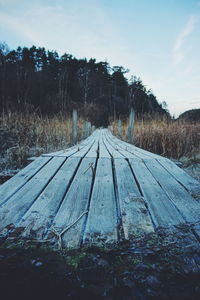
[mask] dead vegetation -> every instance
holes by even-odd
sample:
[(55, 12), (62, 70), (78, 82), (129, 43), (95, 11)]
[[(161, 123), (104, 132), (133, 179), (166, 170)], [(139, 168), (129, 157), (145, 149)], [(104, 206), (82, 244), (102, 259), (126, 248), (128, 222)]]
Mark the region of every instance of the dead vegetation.
[[(194, 160), (196, 154), (200, 152), (200, 123), (190, 123), (183, 121), (175, 121), (165, 117), (158, 117), (152, 118), (145, 118), (141, 120), (136, 120), (135, 122), (134, 129), (133, 144), (139, 147), (158, 154), (171, 158), (178, 159), (183, 156), (194, 157)], [(126, 141), (127, 139), (128, 120), (122, 121), (122, 139)], [(113, 133), (118, 136), (118, 121), (114, 121), (111, 125), (113, 129)]]
[[(1, 164), (5, 167), (23, 167), (28, 157), (37, 156), (43, 153), (47, 153), (67, 148), (71, 145), (72, 120), (70, 115), (58, 114), (51, 117), (43, 116), (37, 113), (23, 113), (12, 112), (5, 114), (0, 115), (0, 140), (2, 141), (0, 144), (0, 154), (2, 158)], [(82, 139), (84, 119), (79, 118), (78, 123), (78, 140)]]
[[(30, 113), (9, 112), (11, 113), (1, 114), (0, 119), (0, 151), (1, 159), (0, 166), (1, 170), (12, 167), (17, 168), (23, 167), (27, 162), (27, 157), (38, 156), (43, 153), (47, 153), (67, 148), (71, 145), (72, 120), (70, 115), (58, 114), (50, 117), (44, 116), (34, 112)], [(133, 143), (137, 146), (152, 152), (168, 157), (177, 159), (183, 156), (195, 157), (195, 154), (200, 152), (200, 123), (192, 124), (182, 121), (173, 121), (166, 118), (157, 117), (152, 119), (135, 120)], [(78, 124), (78, 140), (83, 139), (83, 128), (84, 120), (79, 117)], [(126, 141), (127, 137), (128, 120), (122, 121), (122, 134), (121, 138)], [(118, 135), (118, 128), (117, 121), (111, 123), (114, 135)]]

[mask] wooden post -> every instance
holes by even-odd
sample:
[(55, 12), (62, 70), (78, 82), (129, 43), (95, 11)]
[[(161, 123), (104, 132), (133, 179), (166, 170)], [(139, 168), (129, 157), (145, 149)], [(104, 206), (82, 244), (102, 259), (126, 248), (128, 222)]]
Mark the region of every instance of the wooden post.
[(90, 122), (88, 122), (88, 132), (87, 130), (88, 136), (91, 134), (91, 129), (92, 127)]
[(87, 136), (87, 121), (84, 121), (83, 130), (83, 138), (84, 140)]
[(122, 124), (121, 120), (118, 120), (118, 135), (121, 139), (122, 137)]
[(134, 111), (135, 110), (131, 109), (129, 120), (129, 125), (127, 134), (128, 140), (127, 138), (128, 142), (128, 143), (132, 143), (133, 142), (133, 138), (134, 124)]
[(72, 142), (74, 145), (77, 141), (77, 120), (78, 122), (77, 111), (75, 110), (73, 110), (72, 117)]

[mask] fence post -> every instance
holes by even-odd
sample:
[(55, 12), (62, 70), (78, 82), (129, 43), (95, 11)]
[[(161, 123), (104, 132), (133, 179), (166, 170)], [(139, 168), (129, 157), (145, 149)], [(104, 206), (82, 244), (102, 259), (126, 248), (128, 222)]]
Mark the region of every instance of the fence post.
[(77, 120), (78, 122), (77, 111), (75, 110), (73, 110), (72, 117), (72, 142), (74, 145), (77, 141)]
[(128, 143), (132, 143), (133, 142), (133, 138), (134, 124), (134, 111), (132, 108), (130, 113), (129, 120), (129, 125), (127, 135), (128, 139)]
[(83, 130), (83, 138), (84, 140), (87, 136), (87, 121), (84, 121)]
[(122, 135), (122, 121), (120, 120), (118, 120), (118, 135), (121, 139)]
[(87, 135), (89, 136), (91, 133), (91, 129), (92, 127), (90, 122), (88, 122), (88, 126)]

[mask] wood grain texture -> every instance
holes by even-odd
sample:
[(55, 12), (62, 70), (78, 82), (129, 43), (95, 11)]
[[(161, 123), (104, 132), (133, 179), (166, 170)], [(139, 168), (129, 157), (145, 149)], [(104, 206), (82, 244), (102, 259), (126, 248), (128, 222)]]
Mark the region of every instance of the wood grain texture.
[(66, 150), (57, 152), (38, 158), (15, 176), (0, 187), (0, 230), (2, 234), (8, 231), (5, 227), (12, 223), (15, 227), (22, 228), (22, 236), (28, 238), (57, 241), (67, 248), (77, 248), (87, 244), (103, 244), (115, 243), (124, 238), (131, 239), (134, 235), (152, 232), (157, 228), (162, 227), (168, 230), (184, 224), (192, 226), (194, 235), (199, 239), (200, 233), (199, 227), (200, 221), (200, 184), (188, 175), (171, 161), (167, 159), (124, 142), (116, 138), (106, 129), (98, 129), (89, 137), (77, 145)]
[(7, 199), (13, 195), (15, 193), (29, 181), (33, 176), (37, 174), (37, 172), (49, 162), (51, 158), (49, 157), (40, 157), (36, 159), (26, 167), (19, 172), (13, 177), (2, 185), (0, 187), (0, 205), (7, 201)]
[(7, 225), (13, 223), (15, 226), (17, 223), (27, 211), (49, 182), (53, 177), (62, 164), (65, 160), (65, 158), (55, 157), (47, 163), (37, 174), (33, 177), (16, 193), (8, 199), (8, 201), (1, 206), (0, 221), (0, 230)]
[(115, 159), (114, 162), (118, 195), (120, 208), (121, 212), (122, 224), (125, 238), (128, 239), (134, 234), (139, 233), (146, 233), (153, 232), (154, 228), (149, 213), (145, 204), (145, 201), (138, 188), (137, 184), (129, 166), (128, 162), (124, 159)]
[(189, 191), (193, 194), (198, 197), (198, 195), (200, 200), (200, 183), (189, 175), (183, 170), (171, 161), (168, 159), (164, 160), (158, 160), (161, 165), (180, 183)]
[(117, 225), (118, 227), (117, 218), (117, 208), (114, 190), (112, 170), (111, 160), (104, 158), (99, 158), (97, 165), (97, 167), (93, 189), (91, 199), (86, 227), (83, 239), (84, 239), (84, 243), (94, 243), (100, 240), (104, 242), (109, 243), (116, 242), (118, 237), (117, 232)]
[(152, 219), (156, 227), (162, 226), (165, 227), (176, 225), (180, 223), (184, 223), (184, 219), (178, 210), (156, 180), (155, 179), (147, 168), (144, 163), (140, 162), (136, 162), (131, 159), (129, 159), (131, 166), (136, 177), (142, 190), (143, 195), (150, 213)]
[[(84, 158), (80, 165), (78, 170), (68, 191), (65, 197), (53, 222), (53, 226), (59, 233), (70, 224), (74, 222), (80, 215), (88, 209), (90, 193), (92, 184), (93, 176), (93, 172), (91, 167), (90, 169), (91, 164), (95, 165), (96, 158)], [(75, 248), (79, 246), (81, 242), (83, 229), (87, 217), (86, 213), (82, 218), (63, 235), (63, 245), (71, 248)]]
[(56, 214), (62, 202), (64, 196), (68, 188), (75, 173), (81, 158), (68, 158), (67, 160), (58, 171), (40, 195), (26, 213), (21, 220), (18, 225), (18, 226), (22, 227), (26, 227), (24, 231), (23, 236), (27, 237), (42, 238), (53, 221)]
[(196, 222), (200, 222), (200, 202), (195, 199), (186, 191), (182, 185), (178, 183), (174, 177), (170, 174), (169, 174), (165, 168), (162, 168), (160, 164), (155, 160), (153, 160), (149, 161), (149, 160), (145, 162), (145, 164), (148, 168), (156, 180), (168, 196), (175, 205), (186, 221), (191, 223)]

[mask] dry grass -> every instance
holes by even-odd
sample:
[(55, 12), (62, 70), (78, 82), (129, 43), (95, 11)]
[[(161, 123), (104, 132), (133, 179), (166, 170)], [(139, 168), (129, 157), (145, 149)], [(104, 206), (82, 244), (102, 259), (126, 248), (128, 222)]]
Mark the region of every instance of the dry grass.
[[(200, 123), (193, 124), (182, 121), (174, 121), (164, 118), (158, 118), (158, 117), (151, 120), (147, 119), (139, 120), (135, 120), (133, 143), (137, 146), (152, 152), (171, 158), (177, 159), (183, 156), (191, 157), (200, 152)], [(127, 140), (127, 135), (128, 121), (124, 121), (122, 128), (122, 139)], [(117, 126), (117, 122), (112, 122), (114, 135), (118, 133)]]
[[(37, 156), (43, 153), (47, 153), (67, 148), (71, 143), (71, 135), (72, 121), (70, 117), (65, 115), (56, 115), (52, 117), (43, 117), (36, 113), (9, 113), (0, 115), (0, 138), (2, 142), (0, 144), (0, 152), (2, 159), (7, 165), (3, 167), (8, 167), (11, 165), (17, 167), (22, 167), (27, 159), (26, 157)], [(78, 141), (82, 138), (84, 120), (80, 119), (78, 121)]]
[[(71, 135), (72, 121), (70, 116), (60, 114), (52, 117), (43, 117), (36, 113), (9, 113), (0, 115), (0, 152), (1, 158), (0, 165), (0, 169), (15, 167), (22, 168), (27, 162), (27, 158), (33, 156), (38, 156), (43, 153), (47, 153), (67, 148), (71, 145)], [(136, 120), (135, 125), (133, 143), (137, 146), (158, 154), (172, 158), (179, 158), (183, 156), (192, 156), (196, 153), (200, 153), (200, 123), (192, 124), (164, 119), (156, 118), (151, 120)], [(78, 140), (82, 139), (84, 119), (79, 119), (78, 124)], [(122, 139), (127, 140), (127, 136), (128, 120), (123, 122), (123, 130)], [(117, 122), (112, 123), (114, 135), (117, 135)]]

